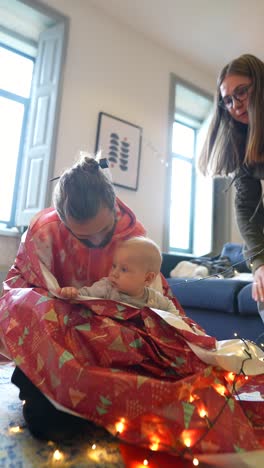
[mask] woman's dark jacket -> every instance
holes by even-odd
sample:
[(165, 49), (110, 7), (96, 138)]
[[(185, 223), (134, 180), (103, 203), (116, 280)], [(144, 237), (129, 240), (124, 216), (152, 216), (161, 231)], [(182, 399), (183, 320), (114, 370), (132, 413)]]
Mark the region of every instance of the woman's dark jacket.
[(236, 174), (234, 182), (236, 189), (236, 193), (235, 202), (237, 222), (241, 235), (246, 245), (246, 250), (245, 257), (249, 258), (259, 252), (260, 252), (250, 263), (253, 272), (259, 267), (264, 264), (264, 236), (263, 232), (264, 226), (264, 209), (263, 205), (261, 180), (264, 180), (264, 164), (258, 164), (251, 167), (244, 165), (242, 165)]

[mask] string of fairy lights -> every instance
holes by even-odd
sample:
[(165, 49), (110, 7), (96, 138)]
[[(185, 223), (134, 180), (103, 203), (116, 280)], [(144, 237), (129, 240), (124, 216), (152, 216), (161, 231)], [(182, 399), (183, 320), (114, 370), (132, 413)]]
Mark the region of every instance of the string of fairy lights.
[[(195, 449), (201, 442), (209, 434), (210, 430), (214, 427), (232, 398), (235, 396), (249, 422), (250, 418), (242, 406), (236, 386), (238, 382), (244, 382), (248, 380), (248, 376), (244, 373), (244, 365), (248, 360), (252, 360), (252, 356), (247, 341), (234, 333), (234, 336), (238, 337), (245, 345), (244, 351), (245, 357), (242, 361), (239, 373), (228, 372), (224, 375), (227, 385), (225, 386), (219, 383), (212, 385), (215, 391), (221, 395), (224, 399), (223, 405), (215, 417), (211, 419), (207, 409), (203, 403), (196, 407), (199, 417), (205, 422), (204, 426), (204, 430), (201, 436), (196, 438), (191, 436), (189, 430), (183, 430), (181, 435), (177, 441), (177, 447), (166, 446), (162, 441), (162, 447), (158, 437), (154, 434), (149, 434), (150, 443), (149, 447), (150, 451), (148, 457), (138, 463), (133, 465), (134, 468), (142, 468), (146, 467), (151, 468), (151, 462), (153, 455), (156, 451), (162, 451), (181, 458), (183, 460), (191, 460), (194, 467), (200, 464), (199, 458), (195, 453)], [(199, 279), (187, 279), (183, 282), (175, 283), (175, 285), (183, 286), (190, 283), (203, 281), (210, 278), (217, 277), (222, 277), (226, 274), (235, 271), (235, 267), (248, 261), (251, 263), (252, 259), (264, 252), (264, 247), (257, 252), (241, 261), (234, 263), (229, 267), (222, 271), (221, 274), (215, 273)], [(52, 454), (52, 465), (63, 466), (65, 459), (65, 454), (55, 442), (49, 441), (48, 444), (55, 448)], [(124, 441), (123, 435), (126, 429), (126, 422), (125, 418), (121, 418), (115, 424), (115, 437)], [(155, 154), (161, 163), (168, 167), (168, 162), (156, 149), (151, 143), (146, 140), (143, 143)], [(101, 450), (96, 443), (92, 442), (88, 449), (87, 456), (93, 460), (96, 450)], [(8, 429), (11, 434), (17, 434), (25, 429), (27, 426), (15, 426)], [(187, 404), (199, 399), (196, 395), (190, 394)], [(264, 344), (262, 342), (259, 347), (263, 348)], [(258, 428), (264, 428), (264, 426), (258, 425)], [(58, 177), (50, 180), (57, 180)]]
[[(211, 419), (205, 404), (201, 401), (200, 397), (195, 394), (195, 390), (190, 393), (188, 400), (186, 398), (186, 403), (196, 402), (196, 409), (200, 418), (205, 422), (203, 429), (203, 433), (197, 437), (195, 435), (195, 430), (184, 429), (181, 434), (176, 443), (177, 447), (166, 446), (162, 441), (162, 445), (157, 435), (153, 434), (149, 434), (149, 455), (139, 462), (133, 465), (134, 468), (143, 468), (147, 466), (151, 468), (151, 463), (153, 455), (156, 451), (162, 451), (178, 457), (182, 460), (190, 460), (194, 466), (200, 465), (199, 456), (195, 455), (196, 448), (201, 442), (209, 434), (210, 430), (214, 427), (232, 398), (235, 397), (243, 411), (246, 417), (250, 420), (241, 403), (236, 385), (239, 381), (241, 387), (249, 379), (244, 370), (245, 363), (249, 360), (253, 360), (249, 345), (245, 339), (238, 337), (244, 344), (244, 357), (242, 360), (240, 369), (238, 373), (230, 372), (225, 372), (224, 377), (226, 382), (226, 386), (219, 383), (212, 384), (213, 389), (224, 398), (223, 405), (213, 419)], [(50, 441), (48, 444), (55, 448), (52, 454), (52, 465), (63, 466), (67, 454), (57, 446), (55, 442)], [(125, 418), (121, 418), (114, 424), (115, 432), (114, 436), (125, 442), (124, 435), (127, 423)], [(92, 442), (88, 449), (87, 454), (88, 458), (96, 460), (96, 451), (102, 451), (103, 448)], [(26, 426), (9, 427), (9, 433), (16, 434), (21, 432)], [(258, 428), (264, 429), (264, 425), (262, 426), (258, 425)], [(234, 336), (239, 336), (235, 332)], [(24, 400), (23, 404), (27, 403)]]
[[(191, 437), (188, 430), (184, 430), (177, 442), (179, 448), (167, 446), (163, 443), (161, 447), (158, 437), (154, 434), (150, 434), (149, 456), (140, 462), (133, 465), (136, 468), (142, 468), (146, 467), (151, 468), (152, 453), (159, 451), (164, 451), (173, 455), (179, 457), (183, 460), (191, 460), (194, 467), (200, 464), (199, 458), (195, 453), (195, 448), (207, 436), (210, 431), (216, 424), (231, 399), (235, 396), (241, 407), (243, 412), (249, 421), (250, 420), (241, 403), (236, 386), (237, 382), (242, 380), (247, 381), (248, 377), (244, 371), (244, 366), (247, 361), (252, 359), (252, 355), (250, 349), (246, 340), (234, 333), (234, 336), (239, 338), (245, 345), (244, 349), (245, 357), (242, 361), (240, 371), (236, 374), (228, 371), (225, 375), (227, 386), (220, 384), (213, 385), (215, 390), (225, 399), (223, 404), (220, 410), (213, 420), (209, 417), (207, 409), (203, 402), (201, 407), (196, 408), (200, 418), (205, 421), (205, 426), (203, 434), (194, 441), (194, 437)], [(63, 466), (66, 454), (58, 447), (52, 452), (52, 465)], [(115, 437), (123, 439), (122, 435), (125, 431), (126, 427), (126, 422), (125, 417), (115, 423), (116, 432)], [(96, 459), (96, 450), (102, 450), (94, 441), (90, 446), (87, 452), (87, 456), (91, 459)], [(15, 426), (9, 428), (9, 433), (16, 434), (22, 431), (27, 426)], [(193, 402), (197, 397), (190, 394), (188, 403)], [(246, 260), (234, 264), (225, 271), (228, 271)], [(257, 425), (258, 428), (264, 429), (264, 425)], [(263, 249), (254, 255), (258, 255), (264, 251)], [(48, 444), (57, 445), (50, 441)], [(263, 344), (259, 345), (263, 348)], [(253, 259), (251, 255), (250, 260)]]
[[(245, 357), (242, 361), (240, 371), (236, 374), (232, 372), (227, 372), (225, 376), (226, 381), (229, 386), (232, 385), (230, 390), (222, 384), (215, 384), (214, 388), (219, 394), (225, 398), (223, 406), (212, 421), (209, 417), (208, 412), (204, 405), (202, 408), (198, 409), (199, 416), (206, 421), (206, 428), (203, 433), (194, 443), (191, 437), (189, 436), (188, 431), (183, 431), (182, 438), (178, 440), (179, 446), (181, 445), (183, 449), (177, 449), (173, 447), (162, 444), (162, 450), (179, 457), (184, 460), (187, 458), (191, 458), (193, 466), (198, 466), (200, 463), (199, 458), (195, 454), (195, 448), (208, 434), (217, 422), (231, 399), (236, 395), (242, 409), (248, 420), (250, 421), (241, 404), (237, 390), (236, 385), (239, 380), (241, 381), (241, 376), (246, 382), (249, 377), (245, 374), (244, 369), (245, 362), (253, 358), (246, 340), (240, 338), (245, 346), (244, 350)], [(150, 456), (142, 461), (142, 465), (138, 465), (138, 468), (141, 466), (151, 466), (151, 453)], [(155, 448), (152, 443), (149, 448), (153, 452), (159, 449), (157, 439)], [(123, 421), (121, 424), (122, 431), (125, 426)], [(193, 401), (194, 398), (191, 394), (189, 401)], [(259, 427), (264, 428), (264, 425)], [(236, 332), (234, 336), (237, 336)], [(119, 436), (120, 432), (117, 433)]]
[[(136, 468), (143, 468), (147, 466), (151, 468), (152, 453), (159, 451), (163, 451), (179, 457), (183, 460), (191, 460), (194, 467), (200, 464), (199, 458), (195, 453), (195, 447), (204, 439), (215, 425), (231, 399), (235, 396), (246, 417), (250, 420), (241, 403), (236, 386), (237, 382), (242, 380), (247, 381), (248, 377), (244, 371), (245, 362), (252, 359), (252, 355), (250, 349), (246, 340), (238, 336), (235, 332), (234, 336), (240, 339), (245, 345), (244, 349), (245, 357), (242, 361), (240, 371), (236, 374), (228, 371), (225, 375), (225, 379), (227, 383), (226, 387), (221, 384), (215, 384), (214, 389), (225, 399), (221, 409), (212, 421), (210, 418), (207, 410), (203, 402), (201, 407), (197, 409), (200, 418), (205, 421), (205, 426), (203, 434), (194, 441), (194, 438), (190, 436), (188, 430), (183, 430), (181, 436), (178, 440), (178, 448), (164, 445), (164, 443), (160, 444), (158, 437), (154, 434), (150, 434), (149, 456), (138, 463), (133, 465)], [(63, 464), (65, 460), (65, 453), (60, 449), (56, 447), (52, 454), (52, 464), (58, 466)], [(116, 433), (113, 435), (123, 441), (122, 435), (126, 429), (126, 422), (125, 418), (121, 418), (115, 425)], [(235, 263), (222, 272), (222, 274), (229, 272), (236, 266), (247, 261), (251, 261), (256, 256), (261, 254), (264, 250), (264, 248), (247, 259)], [(87, 456), (92, 459), (96, 459), (96, 450), (103, 450), (95, 443), (91, 443), (89, 450), (88, 448)], [(27, 426), (16, 426), (9, 429), (10, 433), (16, 434), (22, 431)], [(179, 283), (179, 285), (186, 284), (196, 281), (200, 281), (212, 277), (218, 276), (217, 273), (204, 278), (193, 280), (188, 279), (183, 283)], [(194, 401), (196, 397), (191, 394), (188, 403)], [(262, 350), (264, 346), (262, 342), (259, 347), (255, 342), (254, 344)], [(256, 427), (263, 429), (264, 425)], [(47, 442), (54, 444), (55, 442)]]

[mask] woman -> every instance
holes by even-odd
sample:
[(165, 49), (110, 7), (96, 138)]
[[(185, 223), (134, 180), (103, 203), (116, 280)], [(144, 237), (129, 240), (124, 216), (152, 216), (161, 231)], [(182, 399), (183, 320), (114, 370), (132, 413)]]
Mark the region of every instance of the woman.
[[(204, 174), (209, 173), (216, 175), (233, 175), (236, 189), (235, 207), (238, 226), (242, 237), (245, 241), (247, 253), (246, 257), (251, 259), (251, 265), (254, 276), (252, 291), (253, 300), (264, 302), (264, 211), (262, 197), (262, 187), (261, 182), (264, 178), (264, 63), (254, 55), (244, 54), (227, 64), (220, 73), (217, 82), (216, 105), (214, 114), (199, 163), (200, 168)], [(264, 314), (261, 318), (264, 322)]]

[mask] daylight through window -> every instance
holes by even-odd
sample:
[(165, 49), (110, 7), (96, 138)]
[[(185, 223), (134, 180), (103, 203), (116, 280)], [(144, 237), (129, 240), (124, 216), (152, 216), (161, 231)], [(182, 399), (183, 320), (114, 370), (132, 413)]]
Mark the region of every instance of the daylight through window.
[(0, 164), (1, 168), (0, 173), (0, 184), (1, 188), (0, 207), (0, 222), (9, 226), (13, 225), (16, 206), (16, 193), (20, 172), (20, 166), (22, 154), (23, 136), (29, 101), (34, 62), (33, 58), (0, 44), (0, 124), (1, 128), (0, 151), (1, 157)]
[(165, 250), (171, 252), (180, 252), (188, 254), (199, 254), (209, 252), (211, 247), (212, 227), (212, 205), (213, 198), (212, 181), (203, 179), (197, 171), (197, 159), (207, 131), (212, 105), (212, 99), (208, 96), (204, 95), (193, 87), (187, 85), (172, 75), (171, 107), (170, 155), (168, 175), (168, 194), (167, 199), (169, 203), (165, 235), (166, 241)]

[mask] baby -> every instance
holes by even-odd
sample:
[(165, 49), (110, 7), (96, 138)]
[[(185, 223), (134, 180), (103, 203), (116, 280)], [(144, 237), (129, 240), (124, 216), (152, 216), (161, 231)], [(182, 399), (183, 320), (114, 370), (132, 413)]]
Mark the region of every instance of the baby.
[(162, 261), (161, 253), (159, 247), (151, 239), (144, 237), (133, 237), (118, 244), (114, 253), (113, 261), (111, 269), (107, 278), (103, 278), (89, 287), (85, 286), (79, 289), (72, 287), (65, 287), (57, 289), (56, 291), (60, 297), (73, 299), (79, 296), (88, 296), (109, 299), (130, 304), (140, 308), (146, 306), (170, 312), (179, 315), (179, 313), (172, 301), (150, 286), (159, 274)]

